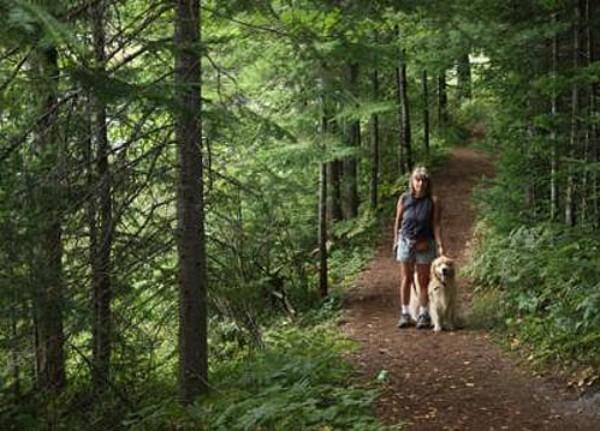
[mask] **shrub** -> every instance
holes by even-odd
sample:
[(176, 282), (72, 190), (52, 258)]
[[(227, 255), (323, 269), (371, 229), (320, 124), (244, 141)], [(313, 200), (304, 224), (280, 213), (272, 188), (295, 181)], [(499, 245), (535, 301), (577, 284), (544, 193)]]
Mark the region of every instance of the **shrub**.
[(246, 357), (218, 365), (213, 380), (219, 382), (219, 387), (213, 388), (212, 393), (183, 411), (174, 401), (146, 407), (143, 414), (136, 414), (126, 425), (133, 430), (154, 430), (182, 427), (186, 429), (235, 430), (288, 430), (292, 429), (315, 430), (376, 430), (384, 429), (370, 413), (370, 406), (377, 395), (377, 391), (351, 383), (351, 366), (340, 360), (340, 354), (352, 347), (331, 328), (323, 324), (305, 330), (291, 324), (265, 334), (265, 348), (260, 350), (248, 350)]
[(596, 311), (600, 305), (600, 239), (584, 230), (569, 229), (551, 225), (533, 227), (520, 226), (507, 235), (502, 235), (489, 228), (469, 266), (468, 272), (478, 287), (480, 295), (488, 289), (492, 289), (502, 298), (496, 298), (499, 304), (498, 311), (502, 316), (502, 324), (511, 337), (516, 337), (531, 348), (533, 357), (539, 360), (560, 360), (583, 364), (597, 364), (600, 353), (600, 317)]

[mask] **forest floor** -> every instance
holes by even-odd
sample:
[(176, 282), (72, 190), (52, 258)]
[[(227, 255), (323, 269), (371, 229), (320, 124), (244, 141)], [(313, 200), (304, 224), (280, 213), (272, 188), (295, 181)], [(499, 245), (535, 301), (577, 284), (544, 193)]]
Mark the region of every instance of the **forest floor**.
[[(375, 257), (359, 278), (346, 303), (342, 325), (346, 334), (361, 346), (349, 357), (356, 365), (361, 379), (373, 382), (379, 376), (386, 375), (383, 394), (375, 405), (375, 413), (387, 424), (405, 423), (408, 430), (600, 430), (600, 416), (598, 412), (598, 398), (582, 397), (561, 378), (549, 372), (543, 377), (517, 358), (495, 344), (485, 329), (470, 328), (467, 323), (464, 329), (436, 334), (429, 330), (400, 329), (396, 327), (400, 302), (398, 293), (399, 267), (391, 258), (393, 213), (391, 214)], [(476, 212), (470, 198), (473, 189), (483, 177), (493, 177), (493, 166), (484, 155), (467, 147), (453, 149), (449, 159), (434, 176), (434, 190), (444, 206), (442, 217), (447, 254), (455, 259), (459, 268), (467, 260), (471, 250)], [(460, 311), (463, 316), (469, 313), (473, 287), (459, 273)]]

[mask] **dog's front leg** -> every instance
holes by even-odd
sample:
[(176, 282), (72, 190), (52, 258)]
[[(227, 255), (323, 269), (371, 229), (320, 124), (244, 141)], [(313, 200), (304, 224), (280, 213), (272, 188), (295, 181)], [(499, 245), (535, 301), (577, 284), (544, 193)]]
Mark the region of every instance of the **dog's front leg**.
[(435, 307), (431, 307), (431, 308), (430, 312), (433, 325), (433, 331), (437, 333), (441, 331), (442, 329), (441, 317), (439, 313), (439, 310)]

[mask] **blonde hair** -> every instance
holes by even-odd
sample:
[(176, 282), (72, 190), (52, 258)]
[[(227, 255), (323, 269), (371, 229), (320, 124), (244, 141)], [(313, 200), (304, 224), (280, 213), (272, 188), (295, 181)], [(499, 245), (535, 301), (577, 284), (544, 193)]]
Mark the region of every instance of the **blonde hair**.
[(409, 181), (409, 188), (411, 195), (415, 196), (415, 191), (413, 187), (413, 180), (416, 178), (421, 178), (425, 180), (425, 191), (424, 195), (430, 197), (432, 196), (432, 191), (433, 187), (431, 179), (429, 172), (424, 166), (419, 166), (414, 168), (410, 176)]

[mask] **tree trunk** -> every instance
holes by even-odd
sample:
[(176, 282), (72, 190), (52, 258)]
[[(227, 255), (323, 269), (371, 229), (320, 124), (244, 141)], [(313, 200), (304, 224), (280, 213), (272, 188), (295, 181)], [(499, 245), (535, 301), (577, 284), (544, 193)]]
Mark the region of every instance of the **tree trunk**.
[(466, 52), (458, 58), (457, 65), (457, 75), (458, 95), (460, 103), (462, 103), (467, 100), (471, 99), (471, 90), (472, 86), (471, 79), (471, 66), (470, 61), (469, 54), (470, 53)]
[[(552, 45), (551, 74), (553, 82), (553, 86), (551, 102), (551, 114), (553, 125), (550, 134), (550, 139), (552, 147), (551, 151), (550, 172), (550, 218), (553, 222), (557, 219), (559, 212), (558, 163), (558, 159), (557, 124), (558, 103), (556, 91), (556, 79), (558, 71), (558, 38), (556, 34), (552, 37)], [(557, 17), (555, 13), (552, 20), (556, 21)]]
[[(406, 64), (404, 50), (401, 50), (398, 56), (398, 60), (399, 64), (396, 68), (396, 101), (398, 105), (399, 124), (398, 133), (399, 142), (398, 149), (399, 156), (398, 159), (398, 169), (401, 175), (409, 172), (412, 168), (412, 158), (410, 140), (411, 142), (410, 117), (408, 97), (408, 83), (406, 77)], [(394, 28), (394, 32), (400, 37), (400, 28), (397, 24)]]
[(320, 260), (319, 273), (319, 286), (320, 296), (323, 298), (327, 297), (328, 293), (328, 267), (327, 244), (327, 165), (323, 162), (320, 163), (319, 178), (319, 216), (318, 226), (319, 262)]
[(60, 203), (60, 152), (57, 141), (57, 123), (58, 105), (57, 94), (59, 75), (57, 50), (53, 47), (48, 47), (40, 52), (39, 65), (43, 97), (42, 118), (36, 133), (36, 146), (41, 158), (45, 180), (40, 190), (36, 191), (41, 227), (40, 243), (37, 252), (37, 259), (35, 270), (36, 285), (33, 299), (36, 329), (36, 370), (38, 387), (43, 393), (56, 394), (62, 391), (66, 385), (62, 307), (63, 286), (62, 273), (62, 233)]
[(440, 132), (444, 132), (449, 122), (448, 107), (448, 101), (446, 87), (446, 75), (445, 71), (440, 72), (438, 76), (438, 125)]
[(179, 391), (182, 402), (186, 404), (191, 403), (196, 396), (208, 391), (207, 318), (207, 287), (204, 221), (201, 109), (200, 0), (176, 0), (176, 10), (174, 39), (175, 49), (175, 89), (176, 99), (175, 126), (175, 136), (178, 153), (179, 173), (177, 204), (178, 233), (179, 293), (180, 323), (179, 332)]
[[(96, 164), (98, 185), (99, 219), (99, 238), (95, 237), (89, 244), (95, 249), (91, 251), (92, 282), (94, 309), (93, 334), (93, 359), (92, 382), (94, 390), (98, 393), (103, 393), (109, 381), (111, 346), (111, 271), (112, 227), (112, 209), (111, 180), (109, 161), (110, 146), (107, 134), (106, 106), (100, 97), (91, 95), (91, 127), (92, 151), (96, 149)], [(96, 68), (104, 70), (106, 61), (105, 46), (104, 16), (106, 9), (105, 0), (100, 0), (90, 6), (90, 10), (95, 56)], [(91, 226), (91, 231), (97, 236), (96, 226)], [(95, 224), (97, 219), (94, 213), (91, 222)], [(96, 197), (92, 195), (91, 199), (95, 201)]]
[[(581, 137), (582, 157), (583, 161), (586, 166), (590, 163), (590, 128), (589, 95), (588, 93), (589, 85), (584, 85), (582, 89), (580, 97), (583, 105), (585, 105), (581, 114), (584, 119), (581, 122)], [(589, 42), (588, 38), (589, 34), (587, 23), (588, 23), (588, 0), (580, 0), (580, 4), (582, 16), (581, 37), (580, 43), (581, 49), (586, 51), (582, 55), (584, 59), (587, 59), (585, 66), (588, 67), (590, 58)], [(581, 174), (581, 193), (579, 193), (580, 202), (579, 206), (580, 210), (580, 220), (582, 224), (585, 224), (588, 218), (588, 200), (587, 193), (589, 184), (588, 182), (589, 174), (584, 170)]]
[[(355, 154), (343, 160), (343, 189), (344, 193), (342, 206), (344, 218), (349, 219), (356, 217), (358, 213), (359, 200), (358, 196), (357, 159)], [(354, 148), (360, 147), (360, 124), (358, 120), (352, 120), (347, 128), (346, 137), (348, 146)], [(352, 92), (357, 91), (358, 79), (358, 64), (351, 64), (348, 68), (347, 80)]]
[[(12, 347), (9, 352), (9, 371), (13, 378), (12, 391), (15, 400), (21, 396), (21, 390), (20, 369), (19, 364), (20, 360), (17, 353), (18, 349), (17, 347)], [(15, 310), (15, 306), (14, 304), (10, 306), (10, 330), (13, 343), (17, 343), (19, 337), (17, 325), (17, 314)]]
[(328, 202), (327, 206), (328, 212), (328, 219), (332, 222), (343, 220), (341, 189), (341, 178), (342, 164), (340, 160), (335, 160), (327, 164), (328, 188), (327, 186), (328, 196)]
[[(380, 141), (379, 118), (378, 114), (372, 114), (369, 121), (370, 137), (371, 167), (370, 190), (370, 206), (374, 211), (378, 206), (378, 188), (380, 164), (380, 157), (379, 153), (380, 147)], [(372, 82), (373, 96), (373, 101), (378, 101), (379, 97), (379, 78), (378, 71), (374, 71), (371, 78)]]
[(422, 75), (422, 81), (423, 103), (423, 125), (424, 143), (425, 157), (428, 164), (430, 160), (430, 135), (429, 112), (429, 102), (428, 79), (428, 74), (426, 70), (423, 70)]
[[(319, 289), (321, 298), (327, 297), (328, 293), (328, 276), (327, 229), (327, 219), (328, 215), (327, 202), (328, 195), (327, 190), (327, 163), (322, 161), (319, 165), (319, 197), (318, 220), (318, 228), (319, 266)], [(325, 99), (323, 96), (322, 103), (321, 134), (323, 141), (322, 147), (324, 155), (326, 151), (326, 139), (328, 132), (328, 126), (329, 120), (326, 107)]]
[[(597, 127), (593, 117), (596, 115), (595, 101), (596, 83), (588, 83), (586, 87), (585, 99), (587, 103), (585, 119), (586, 118), (583, 142), (584, 144), (584, 152), (583, 156), (586, 167), (594, 163), (597, 159)], [(581, 221), (595, 227), (598, 225), (597, 199), (598, 190), (595, 186), (596, 180), (594, 175), (596, 171), (590, 172), (584, 171), (582, 175), (581, 212)], [(589, 0), (583, 0), (582, 11), (583, 13), (584, 29), (583, 33), (584, 37), (585, 51), (583, 55), (586, 60), (586, 67), (590, 68), (595, 60), (594, 47), (594, 36), (592, 28), (592, 24), (596, 20), (593, 7)]]
[[(592, 2), (586, 1), (588, 21), (587, 19), (588, 39), (588, 53), (589, 65), (599, 61), (597, 47), (600, 40), (600, 33), (598, 26), (594, 26), (590, 23), (597, 22), (600, 17), (600, 8), (597, 2)], [(596, 230), (600, 229), (600, 183), (598, 170), (594, 170), (590, 175), (591, 205), (590, 212), (590, 216), (593, 226)], [(590, 155), (592, 163), (596, 163), (600, 162), (600, 137), (599, 128), (597, 122), (591, 121), (590, 131), (591, 147), (591, 153)], [(590, 116), (594, 117), (598, 115), (597, 105), (598, 85), (595, 81), (591, 86), (589, 94), (589, 108)]]
[(396, 69), (397, 83), (397, 94), (400, 118), (400, 153), (399, 168), (401, 175), (411, 171), (413, 167), (411, 141), (411, 131), (409, 107), (407, 75), (406, 72), (406, 64), (404, 60), (404, 53), (401, 53), (400, 66)]
[[(339, 160), (334, 160), (326, 164), (327, 186), (327, 220), (332, 223), (343, 219), (342, 206), (341, 180), (342, 168), (342, 162)], [(340, 131), (337, 121), (330, 116), (330, 112), (326, 109), (323, 110), (323, 121), (327, 124), (327, 128), (329, 135), (337, 135)]]
[[(573, 82), (571, 88), (571, 117), (569, 147), (569, 156), (573, 161), (577, 156), (576, 148), (578, 144), (579, 130), (579, 123), (578, 118), (580, 101), (579, 86), (577, 82)], [(578, 222), (577, 218), (576, 197), (576, 173), (572, 165), (568, 169), (565, 196), (565, 223), (569, 226), (575, 226)], [(573, 44), (572, 48), (573, 60), (573, 70), (577, 70), (579, 66), (580, 34), (580, 13), (579, 4), (576, 4), (574, 9), (573, 32)]]

